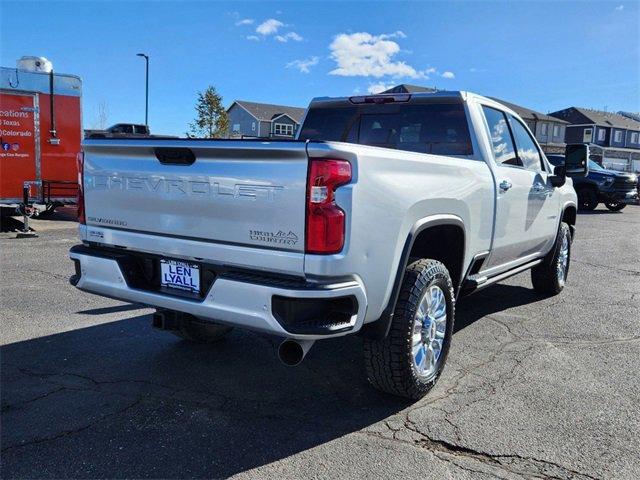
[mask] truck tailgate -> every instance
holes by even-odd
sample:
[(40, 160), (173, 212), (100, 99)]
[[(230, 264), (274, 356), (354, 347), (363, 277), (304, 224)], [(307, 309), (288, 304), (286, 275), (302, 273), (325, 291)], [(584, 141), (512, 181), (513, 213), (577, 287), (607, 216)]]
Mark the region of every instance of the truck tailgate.
[(87, 226), (97, 226), (200, 241), (300, 252), (304, 252), (305, 208), (306, 183), (308, 160), (304, 142), (283, 141), (267, 142), (240, 140), (94, 139), (84, 141), (84, 189), (86, 220)]

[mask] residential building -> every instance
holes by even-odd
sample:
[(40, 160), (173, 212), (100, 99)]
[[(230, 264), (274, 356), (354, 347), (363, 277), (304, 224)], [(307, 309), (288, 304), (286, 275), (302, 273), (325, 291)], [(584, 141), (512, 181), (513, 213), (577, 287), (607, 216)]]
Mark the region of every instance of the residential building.
[(235, 100), (227, 110), (229, 120), (230, 138), (294, 138), (306, 110), (307, 109), (295, 107)]
[[(517, 113), (525, 122), (536, 138), (538, 142), (546, 153), (564, 153), (565, 145), (564, 141), (565, 133), (565, 128), (568, 124), (568, 122), (534, 110), (511, 103), (497, 98), (491, 97)], [(426, 92), (430, 93), (437, 92), (438, 88), (420, 86), (407, 84), (401, 84), (382, 92), (383, 94), (395, 93), (415, 93)]]
[(399, 93), (421, 93), (425, 92), (429, 93), (433, 93), (438, 91), (438, 89), (434, 87), (426, 87), (414, 85), (406, 84), (400, 84), (396, 86), (382, 92), (380, 92), (384, 94)]
[(565, 142), (570, 143), (586, 143), (591, 145), (591, 158), (608, 168), (629, 171), (640, 171), (640, 121), (615, 113), (576, 107), (570, 107), (550, 114), (555, 117), (570, 122), (566, 129)]

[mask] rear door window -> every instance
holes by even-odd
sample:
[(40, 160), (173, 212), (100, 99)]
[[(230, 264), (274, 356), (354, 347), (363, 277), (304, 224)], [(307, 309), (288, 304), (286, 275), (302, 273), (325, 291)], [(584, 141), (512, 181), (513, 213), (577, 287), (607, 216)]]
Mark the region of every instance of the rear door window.
[(299, 138), (303, 140), (347, 141), (353, 143), (410, 151), (443, 155), (471, 155), (473, 152), (465, 109), (461, 103), (435, 103), (418, 105), (372, 105), (326, 109), (320, 108), (312, 109), (308, 114)]
[(511, 135), (509, 126), (504, 112), (487, 106), (482, 106), (489, 130), (489, 133), (492, 144), (495, 160), (498, 165), (523, 166), (517, 155)]

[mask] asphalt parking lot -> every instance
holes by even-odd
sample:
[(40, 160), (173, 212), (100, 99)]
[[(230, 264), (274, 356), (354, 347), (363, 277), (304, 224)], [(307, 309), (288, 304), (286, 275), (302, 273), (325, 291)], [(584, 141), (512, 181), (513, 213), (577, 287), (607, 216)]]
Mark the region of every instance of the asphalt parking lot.
[(75, 224), (62, 217), (32, 222), (40, 236), (35, 239), (14, 239), (12, 234), (0, 234), (1, 274), (1, 478), (339, 478), (640, 478), (640, 206), (630, 206), (618, 214), (602, 209), (579, 216), (567, 289), (558, 297), (544, 298), (534, 293), (526, 273), (463, 300), (458, 306), (457, 325), (448, 365), (436, 388), (423, 400), (413, 404), (377, 392), (367, 385), (361, 361), (361, 344), (357, 337), (317, 343), (300, 367), (282, 367), (275, 355), (276, 339), (238, 330), (214, 346), (193, 345), (151, 328), (149, 309), (81, 293), (67, 283), (73, 268), (66, 251), (77, 242)]

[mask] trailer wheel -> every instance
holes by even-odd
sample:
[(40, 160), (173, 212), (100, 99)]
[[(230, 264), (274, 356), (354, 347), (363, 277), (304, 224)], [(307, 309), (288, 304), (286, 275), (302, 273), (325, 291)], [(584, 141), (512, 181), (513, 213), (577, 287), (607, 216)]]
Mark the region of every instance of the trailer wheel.
[(56, 209), (58, 205), (54, 203), (49, 203), (48, 205), (47, 203), (45, 210), (41, 211), (38, 215), (39, 218), (46, 218), (50, 217), (54, 214)]

